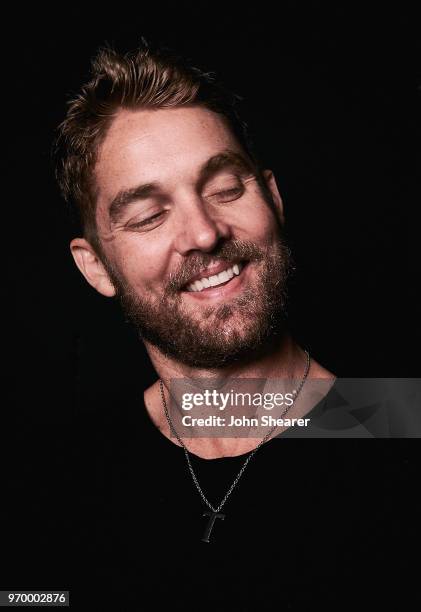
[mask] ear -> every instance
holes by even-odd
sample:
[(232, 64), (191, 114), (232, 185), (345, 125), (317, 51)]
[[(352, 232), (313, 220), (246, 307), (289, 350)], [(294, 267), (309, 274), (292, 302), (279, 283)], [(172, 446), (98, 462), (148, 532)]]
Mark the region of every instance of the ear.
[(282, 226), (285, 222), (283, 202), (279, 192), (273, 172), (269, 169), (265, 169), (262, 173), (265, 180), (267, 186), (272, 196), (273, 201), (276, 213)]
[(72, 255), (77, 266), (90, 285), (95, 288), (98, 292), (107, 297), (113, 297), (116, 292), (105, 268), (94, 250), (88, 241), (83, 238), (76, 238), (71, 241), (70, 246)]

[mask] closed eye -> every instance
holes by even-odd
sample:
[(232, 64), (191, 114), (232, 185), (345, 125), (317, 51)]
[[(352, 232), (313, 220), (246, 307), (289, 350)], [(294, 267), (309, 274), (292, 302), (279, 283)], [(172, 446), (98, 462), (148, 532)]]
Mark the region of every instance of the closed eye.
[(152, 216), (139, 222), (131, 223), (127, 226), (130, 229), (135, 229), (148, 226), (148, 225), (152, 224), (159, 219), (160, 216), (166, 212), (164, 211), (160, 211)]
[(222, 201), (230, 201), (235, 199), (239, 197), (243, 194), (243, 190), (244, 191), (242, 187), (236, 187), (230, 189), (221, 191), (216, 193), (209, 196), (208, 197), (212, 198), (216, 198)]

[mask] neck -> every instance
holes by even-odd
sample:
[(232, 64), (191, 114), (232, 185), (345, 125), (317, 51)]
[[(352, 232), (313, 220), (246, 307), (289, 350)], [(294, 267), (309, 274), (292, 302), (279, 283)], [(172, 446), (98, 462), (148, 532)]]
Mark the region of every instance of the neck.
[[(253, 378), (262, 379), (291, 378), (299, 380), (303, 377), (306, 365), (306, 354), (289, 335), (285, 335), (241, 362), (237, 362), (221, 369), (211, 369), (193, 368), (164, 356), (154, 346), (146, 345), (149, 355), (159, 377), (164, 382), (164, 392), (168, 405), (170, 381), (173, 378), (218, 378), (218, 382), (227, 378)], [(206, 459), (221, 457), (241, 455), (255, 448), (262, 438), (239, 438), (218, 437), (208, 438), (195, 437), (191, 428), (191, 437), (182, 440), (190, 452)], [(144, 394), (146, 408), (151, 419), (164, 436), (178, 446), (178, 441), (172, 436), (165, 416), (158, 380)], [(312, 359), (308, 378), (330, 379), (326, 387), (326, 393), (335, 377)], [(310, 397), (307, 401), (302, 401), (306, 394), (302, 392), (300, 402), (289, 411), (288, 416), (302, 418), (314, 405)], [(281, 427), (273, 433), (273, 437), (286, 429)]]

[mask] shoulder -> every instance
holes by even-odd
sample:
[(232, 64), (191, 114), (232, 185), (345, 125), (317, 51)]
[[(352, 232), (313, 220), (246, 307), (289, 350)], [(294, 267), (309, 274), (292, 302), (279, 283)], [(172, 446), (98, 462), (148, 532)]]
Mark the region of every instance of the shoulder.
[(143, 396), (145, 409), (154, 425), (163, 433), (167, 430), (167, 424), (163, 414), (162, 405), (161, 392), (159, 383), (159, 379), (145, 390)]
[(336, 378), (335, 374), (334, 374), (325, 368), (315, 360), (311, 357), (309, 376), (311, 378), (330, 379), (334, 380)]

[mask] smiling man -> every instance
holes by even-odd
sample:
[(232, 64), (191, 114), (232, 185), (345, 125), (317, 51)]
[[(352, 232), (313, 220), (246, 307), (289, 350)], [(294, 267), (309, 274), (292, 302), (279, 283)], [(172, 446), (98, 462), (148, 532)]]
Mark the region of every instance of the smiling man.
[[(117, 290), (138, 326), (154, 362), (166, 354), (174, 360), (173, 368), (179, 373), (191, 374), (193, 370), (221, 368), (246, 355), (269, 338), (282, 310), (282, 301), (288, 262), (288, 252), (280, 240), (277, 221), (281, 215), (279, 195), (278, 214), (270, 208), (264, 198), (251, 162), (236, 141), (223, 118), (204, 107), (189, 104), (184, 107), (147, 109), (122, 109), (117, 112), (99, 152), (95, 173), (98, 188), (97, 211), (98, 232), (103, 245), (106, 276), (88, 244), (79, 238), (72, 242), (72, 249), (78, 266), (99, 291), (111, 296)], [(275, 192), (273, 178), (267, 178)]]
[[(72, 241), (71, 248), (75, 263), (90, 284), (105, 297), (117, 296), (141, 336), (160, 380), (145, 391), (145, 407), (154, 423), (165, 436), (170, 437), (170, 425), (162, 407), (172, 379), (205, 377), (270, 378), (332, 378), (331, 374), (307, 356), (288, 334), (284, 322), (286, 283), (292, 262), (283, 235), (283, 204), (272, 171), (261, 168), (253, 152), (244, 126), (236, 112), (235, 97), (215, 82), (212, 77), (163, 52), (152, 53), (146, 48), (122, 57), (109, 48), (101, 50), (93, 62), (93, 76), (80, 95), (69, 104), (68, 115), (60, 127), (60, 142), (64, 152), (57, 176), (65, 198), (73, 203), (80, 213), (84, 235)], [(192, 440), (190, 450), (203, 457), (234, 456), (256, 447), (257, 439)], [(303, 405), (292, 408), (291, 416), (300, 417), (311, 407)], [(158, 386), (162, 380), (164, 397)]]
[[(78, 536), (79, 570), (86, 579), (114, 589), (117, 609), (121, 609), (122, 592), (135, 610), (146, 592), (178, 608), (220, 592), (224, 583), (231, 591), (231, 604), (214, 601), (217, 609), (262, 609), (261, 592), (272, 606), (279, 596), (285, 604), (302, 595), (310, 602), (329, 590), (328, 573), (335, 585), (347, 579), (358, 514), (358, 477), (351, 454), (342, 451), (341, 441), (329, 445), (286, 440), (327, 406), (326, 397), (335, 398), (334, 376), (311, 358), (290, 336), (285, 324), (286, 284), (293, 263), (285, 241), (283, 204), (272, 170), (259, 166), (244, 125), (237, 113), (235, 97), (208, 75), (166, 52), (152, 51), (146, 46), (124, 56), (108, 47), (99, 51), (92, 63), (92, 78), (69, 104), (67, 116), (59, 128), (60, 161), (56, 173), (64, 197), (78, 211), (82, 230), (71, 242), (71, 254), (84, 277), (101, 295), (117, 298), (137, 330), (157, 374), (157, 381), (144, 391), (144, 407), (137, 396), (127, 411), (122, 401), (110, 407), (101, 400), (77, 425), (78, 456), (73, 463), (77, 485), (75, 517), (81, 515), (79, 534), (90, 533), (88, 541)], [(226, 381), (234, 379), (246, 388), (250, 381), (264, 381), (265, 401), (288, 400), (286, 413), (264, 413), (268, 424), (256, 434), (254, 413), (235, 420), (247, 423), (248, 434), (229, 436), (219, 433), (229, 416), (219, 408), (211, 419), (215, 435), (203, 436), (199, 427), (209, 412), (188, 412), (188, 434), (180, 436), (167, 409), (174, 396), (173, 381), (187, 381), (190, 399), (198, 397), (203, 407), (211, 393), (200, 381), (212, 379), (215, 383), (212, 397), (227, 398), (221, 391)], [(307, 389), (320, 379), (326, 383), (326, 392), (316, 402)], [(283, 395), (275, 385), (280, 381), (296, 381), (294, 391)], [(184, 410), (175, 402), (174, 418)]]

